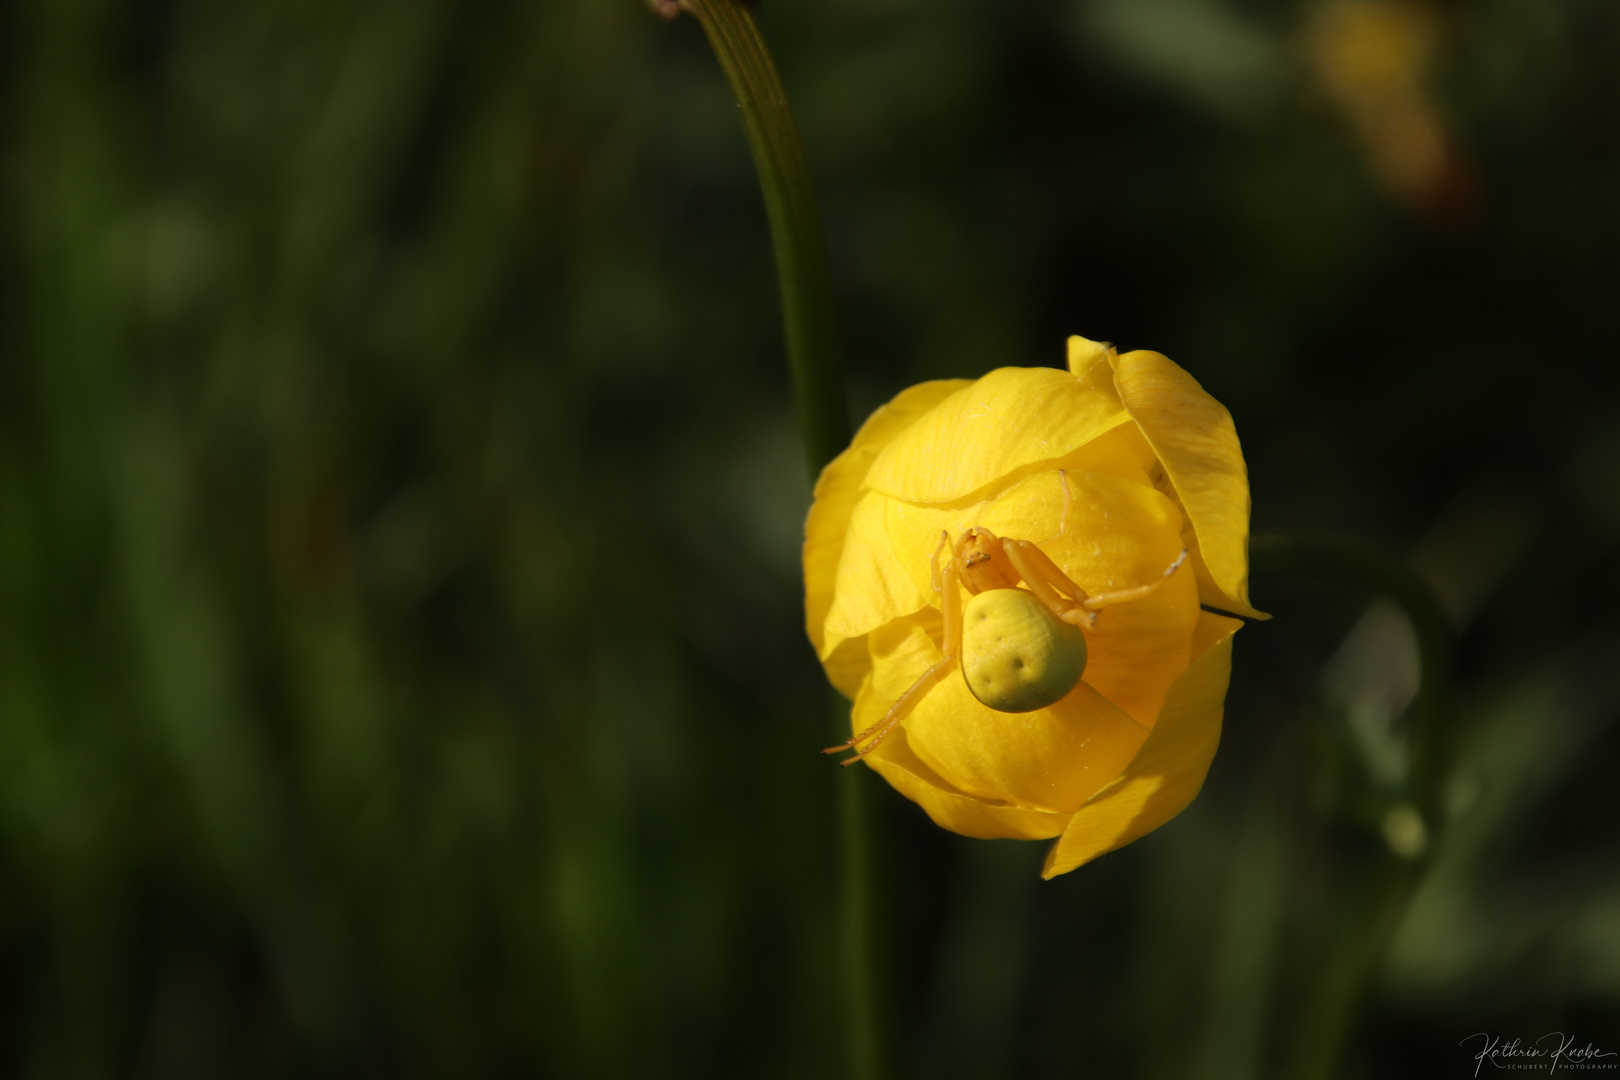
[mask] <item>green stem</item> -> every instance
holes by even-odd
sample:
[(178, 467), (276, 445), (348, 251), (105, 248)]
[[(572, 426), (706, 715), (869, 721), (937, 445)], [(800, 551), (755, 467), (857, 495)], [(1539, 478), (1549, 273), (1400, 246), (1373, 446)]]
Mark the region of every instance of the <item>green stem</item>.
[(735, 96), (758, 173), (771, 230), (782, 303), (785, 335), (806, 460), (813, 483), (822, 468), (850, 443), (851, 431), (836, 329), (831, 278), (820, 214), (803, 146), (778, 73), (752, 14), (737, 0), (682, 0), (681, 6), (698, 17)]
[[(878, 946), (874, 915), (874, 853), (871, 849), (870, 775), (868, 769), (842, 769), (838, 778), (843, 850), (841, 910), (841, 940), (851, 1080), (880, 1080), (884, 1073), (885, 1049), (882, 1039), (875, 958)], [(848, 730), (848, 709), (839, 709), (838, 731)]]
[[(1428, 838), (1424, 853), (1432, 852), (1441, 824), (1441, 785), (1451, 710), (1454, 636), (1448, 617), (1432, 589), (1413, 569), (1372, 545), (1347, 536), (1306, 535), (1255, 537), (1251, 544), (1251, 564), (1256, 573), (1300, 573), (1368, 586), (1396, 602), (1411, 623), (1419, 646), (1420, 687), (1408, 713), (1409, 764), (1404, 799), (1420, 816)], [(1307, 1004), (1288, 1075), (1300, 1080), (1328, 1080), (1334, 1073), (1358, 1011), (1423, 873), (1423, 855), (1406, 859), (1382, 846), (1351, 923), (1339, 939), (1312, 1000)]]
[[(752, 14), (739, 0), (678, 0), (678, 7), (698, 17), (736, 99), (759, 178), (771, 230), (783, 312), (784, 330), (806, 464), (813, 485), (824, 466), (849, 445), (851, 432), (836, 330), (831, 277), (820, 214), (803, 146), (778, 73)], [(882, 1080), (884, 1055), (878, 1010), (872, 819), (864, 770), (839, 770), (839, 811), (842, 853), (840, 910), (844, 992), (852, 1080)], [(847, 732), (848, 709), (841, 709), (836, 732)]]

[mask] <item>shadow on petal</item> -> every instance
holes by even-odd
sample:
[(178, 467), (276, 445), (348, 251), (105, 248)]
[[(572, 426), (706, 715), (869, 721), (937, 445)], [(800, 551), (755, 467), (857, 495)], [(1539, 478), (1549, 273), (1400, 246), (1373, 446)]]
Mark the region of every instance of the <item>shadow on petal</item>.
[(829, 673), (839, 690), (851, 698), (865, 669), (865, 648), (857, 650), (847, 662), (831, 664), (840, 642), (825, 643), (826, 620), (832, 606), (837, 572), (844, 548), (850, 518), (862, 494), (865, 477), (878, 453), (916, 420), (954, 392), (970, 384), (968, 380), (940, 380), (914, 385), (874, 412), (862, 426), (849, 447), (824, 468), (815, 486), (814, 499), (806, 520), (803, 556), (806, 593), (805, 603), (808, 634), (820, 657), (829, 661)]
[(1047, 879), (1074, 869), (1100, 855), (1124, 845), (1163, 825), (1183, 810), (1199, 792), (1218, 745), (1229, 677), (1232, 635), (1242, 624), (1240, 620), (1205, 612), (1202, 616), (1194, 641), (1195, 660), (1171, 687), (1154, 730), (1119, 779), (1095, 795), (1073, 815), (1064, 833), (1048, 852), (1042, 875)]
[(973, 697), (958, 669), (926, 696), (906, 722), (911, 748), (937, 773), (957, 789), (982, 798), (1059, 812), (1072, 811), (1117, 777), (1139, 751), (1149, 731), (1083, 681), (1056, 705), (1026, 713), (1005, 713), (992, 710)]
[(1249, 617), (1269, 618), (1248, 604), (1248, 537), (1250, 497), (1245, 464), (1231, 415), (1188, 373), (1159, 352), (1138, 351), (1110, 357), (1120, 398), (1160, 459), (1193, 526), (1198, 544), (1197, 563), (1216, 595), (1205, 598), (1208, 603)]
[(1022, 807), (980, 799), (955, 789), (941, 778), (911, 751), (905, 732), (903, 727), (892, 733), (865, 761), (896, 789), (921, 807), (937, 825), (961, 835), (981, 839), (1010, 839), (1043, 840), (1060, 835), (1069, 821), (1070, 814)]

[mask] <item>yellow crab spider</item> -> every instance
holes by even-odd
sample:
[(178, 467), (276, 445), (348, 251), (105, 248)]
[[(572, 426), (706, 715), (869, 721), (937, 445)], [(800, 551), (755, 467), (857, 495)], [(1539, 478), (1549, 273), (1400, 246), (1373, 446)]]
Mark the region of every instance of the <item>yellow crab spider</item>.
[[(998, 712), (1021, 713), (1048, 707), (1065, 697), (1080, 682), (1087, 660), (1085, 633), (1094, 629), (1098, 609), (1151, 595), (1175, 573), (1188, 557), (1185, 548), (1156, 581), (1089, 596), (1033, 541), (999, 537), (981, 526), (972, 526), (957, 539), (942, 572), (939, 559), (950, 539), (943, 530), (931, 560), (933, 588), (940, 597), (944, 628), (942, 657), (896, 700), (878, 722), (842, 744), (824, 749), (829, 754), (853, 749), (855, 754), (839, 763), (848, 767), (869, 753), (960, 663), (968, 688), (981, 703)], [(1066, 474), (1060, 469), (1066, 502), (1059, 537), (1066, 528), (1069, 496)], [(963, 609), (958, 589), (965, 588), (973, 597)]]

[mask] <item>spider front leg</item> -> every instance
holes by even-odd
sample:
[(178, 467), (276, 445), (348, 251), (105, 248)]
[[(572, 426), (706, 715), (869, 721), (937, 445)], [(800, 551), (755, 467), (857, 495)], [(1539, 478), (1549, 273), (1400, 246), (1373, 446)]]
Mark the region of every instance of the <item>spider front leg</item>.
[(905, 719), (926, 694), (946, 678), (956, 667), (961, 653), (962, 623), (960, 592), (960, 571), (953, 555), (941, 574), (938, 564), (940, 551), (946, 549), (948, 536), (943, 533), (940, 544), (936, 549), (932, 562), (933, 580), (940, 597), (944, 626), (944, 635), (941, 658), (921, 675), (891, 706), (877, 723), (858, 733), (850, 741), (822, 750), (828, 754), (854, 748), (854, 755), (838, 763), (846, 767), (860, 760), (878, 746), (893, 728)]
[(1147, 584), (1105, 592), (1081, 601), (1089, 611), (1095, 611), (1108, 606), (1142, 598), (1151, 594), (1169, 580), (1186, 560), (1190, 550), (1184, 547), (1159, 578)]
[(1179, 569), (1189, 554), (1185, 547), (1160, 577), (1147, 584), (1110, 591), (1090, 596), (1067, 576), (1045, 552), (1032, 542), (1004, 538), (1002, 543), (1008, 559), (1033, 594), (1060, 620), (1087, 630), (1095, 629), (1096, 611), (1104, 607), (1146, 597), (1162, 586)]

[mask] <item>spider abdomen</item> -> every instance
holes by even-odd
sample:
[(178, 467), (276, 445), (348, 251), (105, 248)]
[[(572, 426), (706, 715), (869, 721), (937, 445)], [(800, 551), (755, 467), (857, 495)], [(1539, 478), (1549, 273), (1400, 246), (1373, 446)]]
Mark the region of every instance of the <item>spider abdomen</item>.
[(980, 702), (997, 711), (1013, 713), (1029, 712), (1052, 705), (1067, 695), (1079, 681), (1086, 665), (1087, 649), (1083, 631), (1058, 619), (1030, 591), (1014, 588), (997, 588), (978, 593), (967, 605), (963, 614), (961, 667), (970, 690)]

